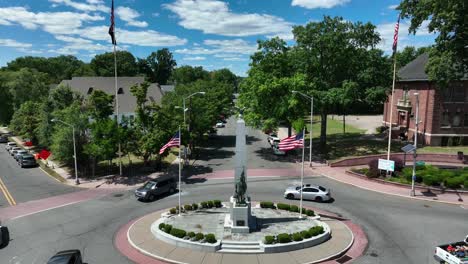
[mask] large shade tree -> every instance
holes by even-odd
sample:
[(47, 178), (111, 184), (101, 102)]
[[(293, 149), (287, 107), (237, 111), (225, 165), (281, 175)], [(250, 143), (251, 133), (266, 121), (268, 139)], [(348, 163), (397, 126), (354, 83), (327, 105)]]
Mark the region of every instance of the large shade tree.
[(151, 53), (146, 59), (138, 59), (137, 63), (139, 68), (140, 73), (144, 73), (147, 77), (149, 82), (162, 84), (165, 85), (168, 81), (171, 76), (174, 69), (177, 64), (173, 57), (172, 53), (166, 48)]
[[(114, 53), (110, 52), (97, 55), (90, 61), (90, 66), (93, 70), (97, 76), (111, 77), (115, 75), (114, 72)], [(116, 51), (117, 69), (117, 75), (122, 76), (129, 77), (138, 75), (138, 69), (135, 57), (131, 53), (127, 51)]]

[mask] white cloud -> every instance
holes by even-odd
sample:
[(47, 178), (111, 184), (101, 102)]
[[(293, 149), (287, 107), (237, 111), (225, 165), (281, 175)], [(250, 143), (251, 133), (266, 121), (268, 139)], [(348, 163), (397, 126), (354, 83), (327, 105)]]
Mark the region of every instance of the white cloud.
[(248, 60), (246, 58), (236, 57), (232, 57), (230, 58), (223, 58), (224, 61), (244, 61)]
[[(173, 46), (182, 45), (186, 44), (187, 40), (175, 36), (157, 32), (152, 30), (140, 31), (130, 31), (122, 29), (116, 29), (116, 35), (117, 43), (129, 44), (134, 45), (153, 47), (166, 46)], [(84, 38), (92, 39), (93, 40), (110, 41), (110, 38), (108, 34), (108, 26), (96, 26), (82, 29), (80, 35)]]
[(152, 13), (152, 16), (155, 17), (159, 17), (160, 15), (160, 13), (156, 12)]
[(141, 16), (140, 15), (137, 11), (131, 8), (127, 7), (118, 7), (115, 11), (117, 12), (116, 13), (120, 18), (122, 20), (128, 23), (126, 24), (130, 26), (141, 27), (147, 27), (148, 23), (144, 21), (137, 21), (136, 19)]
[[(396, 22), (394, 23), (385, 23), (377, 25), (376, 31), (380, 33), (381, 41), (378, 45), (378, 48), (387, 51), (392, 51), (394, 32)], [(399, 26), (398, 43), (398, 49), (402, 49), (406, 46), (418, 46), (413, 43), (414, 41), (409, 42), (409, 35), (408, 31), (409, 27), (409, 23), (405, 21), (401, 21)], [(427, 26), (429, 21), (425, 20), (422, 24), (419, 30), (416, 35), (416, 37), (422, 37), (434, 35), (428, 32)], [(432, 43), (423, 42), (427, 44), (422, 44), (419, 42), (419, 46), (426, 46)]]
[(199, 61), (204, 60), (207, 58), (205, 57), (200, 56), (197, 56), (193, 57), (187, 57), (183, 58), (183, 60), (190, 61)]
[(286, 21), (282, 18), (266, 14), (248, 13), (233, 13), (229, 8), (228, 4), (222, 1), (214, 0), (176, 0), (174, 3), (162, 5), (167, 9), (175, 13), (181, 19), (179, 24), (185, 28), (190, 29), (200, 30), (208, 34), (215, 34), (227, 36), (242, 36), (263, 35), (284, 34), (292, 31), (292, 23)]
[(17, 40), (9, 39), (0, 39), (0, 46), (10, 47), (15, 48), (28, 48), (32, 47), (32, 44), (28, 43), (24, 43), (16, 41)]
[(394, 5), (389, 5), (387, 8), (391, 10), (394, 10), (400, 5), (396, 4)]
[(0, 21), (6, 21), (12, 25), (18, 24), (27, 29), (33, 30), (38, 28), (42, 28), (45, 31), (52, 34), (75, 34), (85, 22), (98, 21), (104, 20), (104, 17), (82, 13), (64, 12), (40, 12), (36, 13), (28, 11), (25, 7), (7, 7), (5, 8), (0, 8)]
[(108, 12), (110, 11), (110, 7), (105, 6), (102, 1), (96, 0), (89, 0), (85, 3), (75, 2), (71, 0), (50, 0), (48, 1), (57, 4), (62, 4), (68, 6), (69, 6), (78, 10), (88, 12), (94, 12), (99, 11), (104, 12)]
[(339, 5), (343, 5), (351, 1), (349, 0), (293, 0), (291, 4), (293, 6), (298, 6), (309, 9), (324, 8), (332, 8)]
[(201, 55), (226, 54), (231, 53), (238, 54), (249, 55), (255, 52), (257, 48), (256, 44), (253, 45), (244, 40), (240, 39), (235, 39), (231, 40), (206, 40), (203, 42), (205, 46), (210, 46), (206, 47), (197, 46), (193, 48), (189, 49), (185, 48), (186, 49), (180, 49), (174, 51), (182, 54)]

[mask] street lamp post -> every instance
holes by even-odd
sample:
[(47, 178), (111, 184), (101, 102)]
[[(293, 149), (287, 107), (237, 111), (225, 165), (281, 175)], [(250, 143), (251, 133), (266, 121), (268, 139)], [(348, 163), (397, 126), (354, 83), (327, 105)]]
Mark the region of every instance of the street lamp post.
[(410, 196), (415, 196), (415, 189), (416, 169), (417, 149), (418, 130), (419, 126), (419, 93), (414, 93), (416, 100), (415, 123), (414, 142), (413, 162), (412, 178), (411, 187), (411, 191)]
[(73, 137), (74, 158), (75, 174), (75, 184), (78, 185), (80, 184), (78, 177), (77, 160), (76, 148), (75, 133), (75, 128), (74, 126), (70, 124), (65, 122), (58, 119), (53, 119), (50, 121), (55, 122), (59, 122), (71, 127), (72, 129)]
[(186, 123), (186, 113), (187, 109), (185, 104), (185, 100), (190, 98), (191, 97), (198, 94), (205, 95), (205, 92), (196, 92), (192, 94), (184, 98), (183, 99), (184, 118), (184, 126)]
[(310, 100), (310, 113), (311, 111), (310, 118), (310, 144), (309, 162), (309, 166), (312, 167), (312, 137), (313, 119), (313, 97), (305, 94), (301, 92), (293, 90), (292, 93), (295, 94), (299, 94), (304, 97)]

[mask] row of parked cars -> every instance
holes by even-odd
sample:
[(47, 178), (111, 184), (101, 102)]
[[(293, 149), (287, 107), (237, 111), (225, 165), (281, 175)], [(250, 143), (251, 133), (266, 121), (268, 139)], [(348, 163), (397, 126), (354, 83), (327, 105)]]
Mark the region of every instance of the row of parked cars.
[(9, 154), (16, 160), (18, 164), (21, 168), (30, 167), (36, 167), (37, 163), (35, 157), (28, 151), (20, 147), (14, 142), (7, 142), (5, 147)]

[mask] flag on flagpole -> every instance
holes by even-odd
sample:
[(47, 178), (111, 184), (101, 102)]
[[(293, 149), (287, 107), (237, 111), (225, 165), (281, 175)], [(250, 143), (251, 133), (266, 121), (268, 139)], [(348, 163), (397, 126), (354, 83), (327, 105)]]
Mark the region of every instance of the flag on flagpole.
[(298, 148), (303, 148), (304, 142), (303, 132), (299, 133), (290, 137), (285, 138), (281, 140), (280, 141), (278, 145), (278, 149), (282, 151), (286, 151)]
[(393, 41), (393, 47), (392, 45), (393, 53), (394, 54), (395, 54), (397, 49), (398, 39), (399, 26), (400, 20), (400, 16), (399, 14), (397, 22), (395, 26)]
[(166, 144), (160, 149), (159, 154), (163, 154), (166, 149), (169, 148), (176, 146), (180, 146), (180, 135), (178, 131), (170, 140), (170, 141)]
[(115, 35), (115, 29), (114, 6), (114, 0), (112, 0), (111, 15), (111, 24), (108, 32), (111, 37), (112, 43), (113, 45), (117, 45)]

